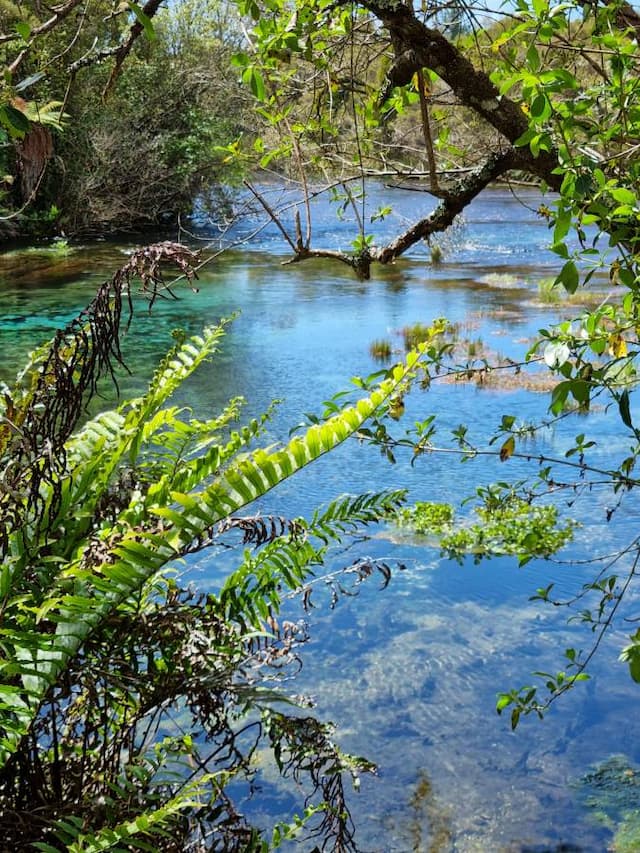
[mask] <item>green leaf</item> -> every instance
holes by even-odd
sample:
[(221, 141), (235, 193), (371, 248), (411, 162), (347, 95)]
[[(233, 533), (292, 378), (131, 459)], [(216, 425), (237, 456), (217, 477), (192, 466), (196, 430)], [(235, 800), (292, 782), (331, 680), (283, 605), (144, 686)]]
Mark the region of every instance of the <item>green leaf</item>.
[(521, 708), (517, 707), (513, 709), (511, 716), (511, 728), (514, 732), (519, 722), (521, 713)]
[(556, 279), (556, 284), (562, 284), (568, 293), (572, 294), (576, 292), (579, 284), (579, 273), (574, 261), (570, 259), (563, 267)]
[(236, 52), (231, 58), (231, 64), (237, 67), (245, 68), (249, 65), (251, 60), (248, 54), (244, 52)]
[(496, 710), (499, 714), (507, 707), (511, 704), (513, 700), (510, 694), (500, 694), (496, 703)]
[(550, 117), (552, 110), (548, 97), (543, 93), (539, 93), (532, 102), (530, 108), (530, 114), (532, 118), (538, 121), (544, 121)]
[(12, 136), (23, 137), (29, 130), (31, 125), (28, 119), (24, 113), (13, 106), (9, 104), (5, 104), (0, 110), (0, 121), (7, 129)]
[(503, 444), (500, 450), (499, 457), (501, 462), (505, 462), (513, 455), (515, 448), (515, 439), (513, 435), (510, 435)]
[(513, 145), (516, 147), (523, 147), (530, 144), (533, 139), (537, 136), (537, 132), (535, 127), (530, 127), (517, 139), (514, 141)]
[(29, 24), (25, 21), (20, 21), (15, 24), (15, 28), (16, 32), (20, 35), (24, 42), (28, 42), (29, 38), (31, 34), (31, 28)]
[(630, 412), (630, 400), (628, 391), (624, 390), (619, 399), (619, 410), (622, 421), (628, 428), (633, 428), (633, 425)]
[(246, 68), (242, 75), (242, 79), (245, 84), (249, 85), (251, 91), (258, 101), (262, 102), (266, 101), (266, 90), (263, 76), (255, 67), (251, 66)]
[(635, 683), (640, 683), (640, 654), (629, 655), (628, 663), (631, 677)]
[(582, 379), (576, 379), (572, 381), (571, 388), (571, 393), (576, 401), (582, 406), (584, 407), (588, 406), (590, 395), (590, 386), (588, 382)]
[(637, 199), (635, 193), (628, 189), (620, 187), (620, 188), (611, 189), (610, 194), (614, 200), (623, 205), (635, 206)]
[(570, 210), (563, 209), (558, 214), (556, 218), (553, 234), (553, 243), (558, 244), (562, 242), (566, 236), (569, 230), (571, 224), (572, 218)]
[(534, 43), (531, 43), (526, 53), (526, 57), (527, 63), (531, 71), (536, 72), (540, 69), (540, 59), (538, 51)]
[(156, 34), (151, 20), (137, 3), (129, 1), (128, 6), (134, 14), (138, 22), (143, 28), (145, 34), (149, 41), (152, 41), (156, 39)]
[(553, 389), (551, 399), (550, 410), (555, 416), (562, 412), (571, 388), (571, 381), (562, 381)]

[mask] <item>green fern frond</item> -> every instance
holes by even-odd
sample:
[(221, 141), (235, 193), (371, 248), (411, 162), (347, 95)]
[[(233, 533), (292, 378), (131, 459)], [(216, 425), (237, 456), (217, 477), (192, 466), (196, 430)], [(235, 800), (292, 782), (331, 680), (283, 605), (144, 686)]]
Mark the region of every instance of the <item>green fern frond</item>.
[(249, 613), (254, 627), (261, 627), (261, 620), (267, 619), (270, 607), (274, 613), (278, 613), (281, 599), (280, 588), (284, 586), (291, 590), (298, 590), (313, 572), (313, 567), (323, 564), (329, 543), (339, 541), (344, 533), (379, 521), (398, 509), (407, 494), (404, 490), (339, 497), (322, 511), (316, 511), (310, 521), (296, 519), (295, 532), (278, 538), (267, 544), (256, 556), (246, 551), (242, 565), (228, 576), (219, 593), (219, 599), (226, 617), (230, 619), (241, 619), (244, 623)]
[(193, 336), (176, 344), (161, 364), (154, 376), (145, 395), (131, 405), (127, 418), (127, 425), (136, 431), (129, 450), (129, 461), (131, 466), (135, 465), (140, 452), (140, 448), (145, 436), (145, 427), (169, 398), (194, 371), (217, 351), (220, 340), (226, 332), (226, 328), (233, 318), (221, 320), (218, 325), (204, 328), (202, 336)]
[[(239, 430), (233, 431), (227, 443), (222, 446), (215, 444), (207, 448), (205, 452), (190, 459), (182, 459), (179, 467), (175, 466), (149, 487), (144, 511), (153, 512), (158, 505), (164, 506), (171, 501), (173, 493), (184, 495), (198, 488), (210, 477), (219, 473), (226, 464), (237, 457), (238, 453), (263, 431), (264, 425), (271, 416), (271, 408), (259, 418), (253, 419)], [(202, 443), (198, 446), (202, 449)]]
[[(116, 849), (129, 849), (129, 845), (145, 850), (144, 839), (151, 839), (155, 836), (165, 837), (172, 830), (175, 820), (187, 811), (200, 808), (210, 799), (212, 782), (216, 789), (226, 783), (228, 774), (216, 774), (208, 773), (185, 785), (180, 792), (159, 806), (139, 812), (134, 818), (112, 827), (106, 826), (94, 833), (83, 831), (82, 820), (78, 827), (68, 821), (58, 821), (59, 828), (68, 838), (70, 834), (72, 840), (66, 841), (66, 850), (70, 853), (100, 853)], [(33, 847), (46, 853), (48, 846), (36, 843)]]
[[(44, 486), (43, 491), (56, 496), (57, 510), (52, 529), (64, 524), (65, 533), (54, 553), (69, 556), (86, 535), (92, 524), (98, 503), (103, 500), (126, 459), (132, 471), (138, 466), (143, 443), (151, 442), (155, 431), (168, 423), (179, 430), (178, 408), (174, 407), (163, 410), (159, 408), (190, 374), (217, 350), (221, 337), (225, 334), (226, 320), (219, 325), (205, 329), (202, 336), (194, 336), (173, 347), (171, 355), (155, 375), (145, 396), (122, 405), (117, 410), (101, 414), (89, 422), (75, 435), (70, 438), (65, 446), (69, 474), (58, 483)], [(239, 405), (239, 399), (231, 403), (220, 416), (209, 422), (196, 422), (187, 434), (194, 438), (194, 449), (201, 441), (206, 425), (219, 429), (236, 415)], [(174, 468), (178, 466), (179, 459), (175, 459)]]
[(238, 420), (244, 400), (241, 396), (231, 399), (220, 415), (203, 421), (192, 417), (191, 410), (186, 408), (170, 407), (161, 409), (144, 425), (141, 446), (141, 460), (144, 465), (153, 466), (157, 460), (167, 468), (172, 464), (178, 464), (184, 459), (201, 453), (214, 442), (219, 441), (222, 431), (229, 427), (230, 422)]
[[(248, 505), (300, 469), (323, 455), (355, 433), (366, 420), (383, 409), (398, 388), (411, 374), (411, 365), (400, 365), (367, 397), (324, 422), (310, 427), (305, 434), (294, 438), (285, 447), (259, 451), (231, 464), (208, 485), (199, 484), (187, 493), (172, 492), (160, 495), (158, 504), (146, 506), (150, 517), (146, 528), (120, 531), (114, 548), (105, 532), (104, 545), (112, 555), (98, 567), (69, 566), (59, 584), (52, 585), (48, 597), (60, 600), (47, 614), (48, 621), (55, 626), (55, 633), (40, 633), (35, 645), (21, 643), (20, 636), (3, 638), (8, 657), (20, 662), (22, 694), (7, 694), (9, 718), (2, 714), (3, 744), (0, 767), (17, 747), (49, 689), (87, 638), (120, 604), (138, 593), (162, 568), (188, 550), (189, 546), (222, 519)], [(179, 367), (167, 367), (172, 371), (190, 370), (207, 348), (204, 340), (200, 350), (188, 354), (194, 359), (187, 368), (181, 359)], [(143, 407), (149, 416), (165, 394), (157, 388)], [(210, 334), (211, 346), (215, 346), (221, 332), (213, 329)], [(16, 686), (13, 676), (3, 684), (10, 688)], [(76, 588), (72, 594), (68, 588), (76, 574)], [(136, 410), (136, 420), (141, 426), (140, 411)]]

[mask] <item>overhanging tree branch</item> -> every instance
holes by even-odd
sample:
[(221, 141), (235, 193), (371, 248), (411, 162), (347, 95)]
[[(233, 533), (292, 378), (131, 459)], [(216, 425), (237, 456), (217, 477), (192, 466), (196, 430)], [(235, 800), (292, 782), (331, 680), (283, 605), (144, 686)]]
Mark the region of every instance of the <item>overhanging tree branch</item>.
[[(92, 51), (81, 57), (70, 65), (67, 70), (72, 77), (82, 68), (98, 63), (115, 56), (115, 65), (103, 92), (103, 98), (108, 95), (119, 75), (126, 59), (129, 55), (135, 42), (144, 31), (144, 25), (137, 19), (130, 27), (127, 37), (118, 45), (96, 51)], [(154, 17), (162, 4), (163, 0), (148, 0), (140, 10), (149, 19)]]
[(391, 262), (415, 244), (435, 233), (445, 231), (452, 224), (454, 220), (475, 197), (493, 181), (510, 170), (517, 167), (520, 162), (520, 152), (512, 148), (506, 151), (492, 154), (481, 167), (465, 177), (446, 193), (434, 211), (427, 217), (417, 222), (386, 246), (372, 252), (372, 259), (383, 264)]
[[(371, 12), (389, 32), (396, 59), (388, 74), (388, 84), (383, 96), (387, 99), (394, 87), (407, 85), (416, 73), (424, 68), (430, 69), (448, 85), (461, 104), (471, 109), (497, 130), (512, 144), (528, 130), (527, 117), (517, 103), (500, 93), (487, 74), (473, 65), (444, 35), (420, 22), (411, 9), (396, 0), (364, 0), (361, 5)], [(555, 173), (558, 163), (556, 152), (541, 152), (536, 158), (525, 148), (520, 157), (519, 167), (541, 178), (553, 189), (560, 189), (561, 177)]]

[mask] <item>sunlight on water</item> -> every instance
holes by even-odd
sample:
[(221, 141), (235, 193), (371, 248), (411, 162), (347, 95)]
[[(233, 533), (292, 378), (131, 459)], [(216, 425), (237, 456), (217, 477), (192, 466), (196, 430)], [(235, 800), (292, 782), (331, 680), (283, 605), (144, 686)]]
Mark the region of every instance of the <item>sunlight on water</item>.
[[(321, 589), (310, 617), (312, 640), (304, 652), (304, 668), (293, 689), (314, 696), (319, 716), (338, 723), (338, 739), (348, 751), (364, 754), (379, 764), (379, 777), (366, 780), (351, 802), (363, 849), (374, 851), (509, 851), (557, 849), (562, 842), (587, 851), (604, 849), (612, 833), (592, 820), (571, 783), (615, 752), (639, 762), (640, 724), (631, 712), (638, 693), (616, 655), (625, 638), (622, 631), (606, 640), (594, 669), (594, 679), (558, 703), (544, 724), (527, 718), (514, 734), (494, 709), (496, 692), (530, 683), (532, 670), (557, 670), (565, 647), (590, 643), (588, 631), (565, 623), (565, 614), (527, 600), (537, 587), (555, 580), (560, 591), (576, 590), (590, 575), (582, 565), (536, 562), (518, 570), (515, 559), (463, 566), (440, 560), (424, 543), (382, 530), (360, 545), (357, 553), (406, 563), (383, 592), (371, 578), (356, 598), (344, 598), (332, 613)], [(122, 395), (138, 394), (178, 325), (192, 332), (240, 309), (219, 357), (190, 381), (179, 398), (203, 415), (218, 409), (231, 395), (245, 395), (248, 415), (260, 413), (275, 396), (282, 399), (267, 438), (286, 438), (288, 429), (358, 374), (367, 375), (380, 367), (368, 354), (371, 340), (387, 337), (401, 349), (401, 327), (441, 316), (466, 324), (503, 354), (519, 358), (552, 313), (536, 301), (536, 281), (553, 273), (546, 226), (534, 214), (538, 196), (525, 191), (526, 208), (507, 193), (495, 191), (474, 204), (453, 235), (441, 266), (430, 266), (426, 249), (360, 283), (327, 262), (281, 267), (283, 245), (269, 229), (251, 249), (224, 255), (202, 271), (198, 294), (183, 290), (178, 301), (159, 300), (150, 319), (142, 307), (125, 337), (123, 350), (135, 374), (121, 378)], [(103, 244), (78, 249), (64, 262), (4, 258), (0, 268), (0, 379), (8, 381), (31, 348), (73, 317), (124, 258), (123, 248)], [(394, 467), (368, 449), (351, 444), (318, 463), (260, 503), (261, 511), (300, 514), (340, 493), (387, 487), (408, 487), (412, 500), (458, 501), (476, 484), (526, 475), (527, 463), (511, 459), (507, 467), (476, 460), (462, 469), (443, 456), (424, 457), (413, 469), (402, 460)], [(436, 413), (443, 432), (468, 422), (473, 440), (483, 441), (507, 411), (526, 422), (545, 407), (543, 396), (516, 389), (497, 391), (435, 382), (431, 390), (407, 402), (408, 420)], [(579, 496), (570, 511), (588, 520), (578, 532), (570, 557), (605, 553), (622, 531), (636, 529), (640, 514), (637, 501), (606, 522), (611, 496), (595, 492)], [(531, 449), (563, 455), (574, 435), (591, 427), (599, 433), (602, 463), (612, 464), (625, 453), (626, 443), (605, 411), (596, 411), (588, 418), (556, 426)], [(263, 790), (246, 808), (265, 821), (301, 804), (284, 795), (266, 765)], [(229, 567), (229, 556), (203, 554), (189, 564), (193, 581), (214, 588)], [(316, 239), (346, 243), (332, 211), (322, 211)], [(290, 604), (293, 618), (305, 616), (297, 603)]]

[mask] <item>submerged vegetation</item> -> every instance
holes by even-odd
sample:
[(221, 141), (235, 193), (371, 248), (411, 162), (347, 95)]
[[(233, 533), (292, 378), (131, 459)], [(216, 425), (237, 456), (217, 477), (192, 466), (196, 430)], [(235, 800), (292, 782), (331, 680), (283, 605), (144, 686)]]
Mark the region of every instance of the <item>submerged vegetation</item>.
[(577, 798), (584, 804), (591, 820), (613, 831), (613, 837), (610, 848), (618, 853), (632, 853), (640, 848), (640, 777), (638, 769), (624, 755), (613, 755), (591, 769), (573, 785)]

